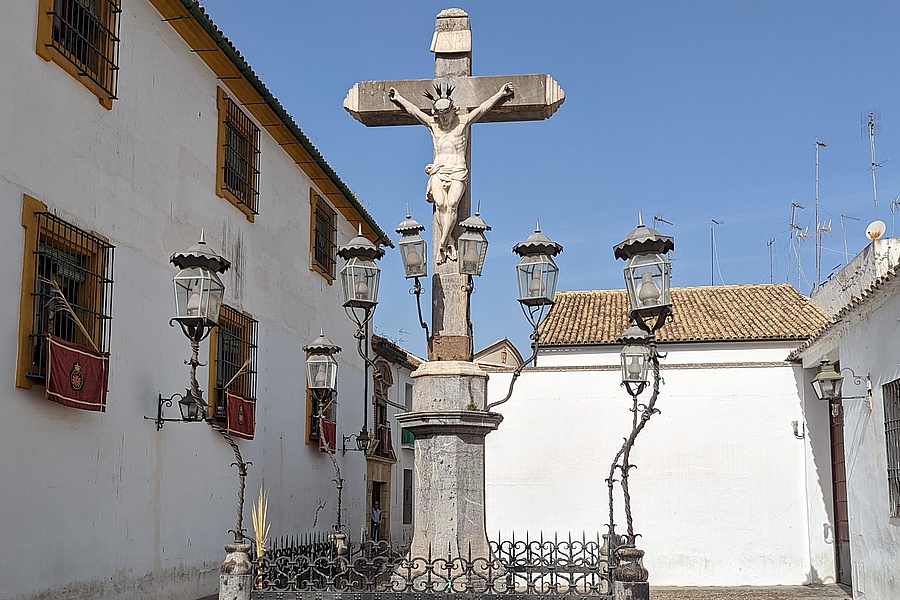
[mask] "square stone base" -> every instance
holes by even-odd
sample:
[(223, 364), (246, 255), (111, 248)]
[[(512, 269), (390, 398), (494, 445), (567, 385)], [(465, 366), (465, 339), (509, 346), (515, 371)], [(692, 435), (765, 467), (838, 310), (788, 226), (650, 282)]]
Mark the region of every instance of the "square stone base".
[(649, 582), (625, 582), (615, 581), (613, 586), (614, 600), (650, 600)]

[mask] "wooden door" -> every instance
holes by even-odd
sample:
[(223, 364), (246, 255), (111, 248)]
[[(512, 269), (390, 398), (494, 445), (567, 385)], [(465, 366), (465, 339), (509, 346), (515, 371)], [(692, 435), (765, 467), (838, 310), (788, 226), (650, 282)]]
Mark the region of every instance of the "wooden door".
[(834, 535), (836, 558), (837, 581), (848, 586), (852, 585), (849, 525), (844, 444), (843, 407), (839, 402), (831, 405), (831, 444), (835, 531)]

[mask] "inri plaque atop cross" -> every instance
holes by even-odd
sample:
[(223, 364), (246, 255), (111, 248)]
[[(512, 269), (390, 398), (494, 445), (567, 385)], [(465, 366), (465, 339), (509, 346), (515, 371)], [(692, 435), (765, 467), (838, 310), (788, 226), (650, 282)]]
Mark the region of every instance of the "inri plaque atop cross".
[(477, 122), (496, 122), (542, 120), (551, 116), (565, 100), (565, 93), (549, 75), (525, 75), (473, 77), (471, 73), (471, 29), (467, 14), (459, 9), (446, 9), (437, 16), (431, 51), (435, 53), (435, 78), (429, 79), (360, 82), (352, 87), (344, 101), (344, 108), (356, 119), (367, 126), (426, 125), (434, 140), (434, 158), (425, 168), (429, 177), (425, 198), (434, 205), (432, 250), (434, 257), (432, 320), (433, 338), (429, 347), (429, 360), (471, 360), (472, 354), (465, 275), (458, 273), (456, 243), (460, 229), (457, 225), (470, 215), (471, 125)]

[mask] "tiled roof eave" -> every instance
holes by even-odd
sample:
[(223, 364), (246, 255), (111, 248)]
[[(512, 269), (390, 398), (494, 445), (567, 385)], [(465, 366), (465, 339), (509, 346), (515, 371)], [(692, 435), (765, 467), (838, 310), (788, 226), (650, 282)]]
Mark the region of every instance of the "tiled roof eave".
[(896, 265), (874, 281), (858, 295), (853, 297), (838, 313), (834, 315), (833, 320), (824, 326), (800, 346), (790, 353), (786, 360), (793, 362), (799, 362), (804, 352), (831, 332), (835, 327), (844, 322), (846, 318), (866, 304), (877, 295), (879, 291), (884, 290), (887, 284), (897, 279), (900, 272), (900, 265)]

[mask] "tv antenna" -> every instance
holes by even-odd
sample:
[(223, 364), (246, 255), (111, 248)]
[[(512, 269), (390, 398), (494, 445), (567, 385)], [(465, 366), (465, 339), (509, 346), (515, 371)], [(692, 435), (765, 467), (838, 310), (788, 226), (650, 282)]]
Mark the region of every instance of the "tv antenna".
[(673, 223), (663, 218), (664, 212), (660, 212), (655, 215), (652, 220), (653, 224), (653, 228), (656, 229), (659, 223), (663, 223), (671, 226), (675, 225)]
[(844, 264), (847, 265), (849, 261), (849, 257), (847, 247), (846, 235), (845, 226), (845, 220), (860, 221), (860, 219), (852, 215), (841, 214), (841, 224), (843, 241), (845, 261)]
[(815, 211), (814, 218), (817, 225), (815, 233), (815, 263), (816, 275), (815, 286), (817, 287), (821, 280), (821, 259), (822, 241), (820, 233), (819, 220), (819, 149), (827, 147), (827, 142), (816, 139), (814, 146), (815, 150)]
[(773, 256), (773, 250), (775, 242), (775, 237), (767, 239), (767, 246), (769, 251), (770, 275), (770, 284), (774, 283), (773, 270), (773, 263), (774, 265)]
[(877, 199), (876, 170), (889, 162), (889, 159), (882, 162), (878, 163), (876, 159), (876, 153), (875, 136), (881, 132), (881, 119), (880, 108), (875, 108), (869, 111), (864, 111), (861, 115), (861, 136), (864, 140), (868, 136), (870, 148), (870, 169), (872, 173), (874, 216), (874, 220), (878, 220)]
[(716, 245), (714, 232), (717, 225), (721, 225), (726, 222), (723, 220), (712, 219), (710, 222), (711, 265), (711, 286), (715, 286), (714, 279), (714, 268), (718, 269), (720, 280), (724, 286), (724, 280), (722, 276), (718, 261)]
[[(802, 230), (796, 223), (796, 211), (806, 208), (801, 204), (792, 200), (791, 205), (791, 221), (789, 227), (789, 257), (793, 251), (796, 255), (798, 266), (798, 283), (797, 288), (799, 289), (800, 256), (799, 241)], [(790, 275), (790, 265), (788, 265), (788, 272), (786, 275), (786, 281), (790, 283), (789, 279)]]
[(894, 237), (894, 217), (895, 213), (900, 207), (900, 196), (894, 198), (891, 202), (890, 206), (892, 215), (892, 220), (891, 237)]

